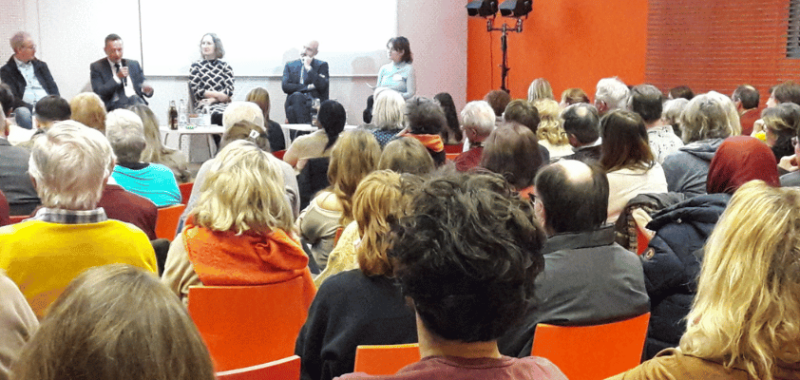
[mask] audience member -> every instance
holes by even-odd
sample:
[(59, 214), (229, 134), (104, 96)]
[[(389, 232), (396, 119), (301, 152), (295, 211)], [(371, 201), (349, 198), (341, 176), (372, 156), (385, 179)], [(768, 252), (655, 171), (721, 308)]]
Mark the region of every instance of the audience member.
[(502, 175), (517, 192), (524, 198), (528, 198), (533, 191), (535, 178), (539, 169), (543, 164), (542, 158), (539, 152), (536, 137), (528, 128), (515, 122), (511, 122), (494, 130), (486, 140), (480, 166), (492, 172)]
[(406, 108), (407, 128), (396, 136), (395, 138), (406, 136), (415, 138), (421, 142), (427, 149), (437, 166), (443, 165), (446, 160), (446, 154), (444, 150), (444, 144), (440, 134), (447, 123), (444, 112), (441, 107), (429, 99), (422, 97), (417, 97), (406, 102)]
[(469, 150), (458, 155), (455, 159), (455, 164), (456, 170), (464, 172), (476, 167), (480, 163), (482, 156), (483, 148), (482, 144), (491, 133), (495, 126), (495, 120), (496, 116), (488, 103), (484, 101), (472, 101), (465, 106), (461, 113), (463, 131), (469, 143)]
[(608, 112), (617, 109), (626, 109), (627, 105), (627, 101), (629, 94), (629, 90), (626, 84), (616, 77), (604, 78), (597, 82), (594, 104), (598, 110), (598, 113), (602, 116)]
[(433, 160), (425, 147), (419, 140), (409, 137), (402, 137), (387, 144), (381, 153), (377, 168), (381, 170), (391, 170), (397, 173), (406, 173), (423, 176), (434, 171), (435, 167)]
[(787, 81), (778, 85), (777, 85), (770, 89), (770, 97), (767, 102), (767, 107), (773, 107), (778, 104), (790, 102), (800, 105), (800, 84), (796, 83), (793, 81)]
[(109, 113), (106, 120), (106, 135), (117, 158), (117, 164), (114, 168), (112, 175), (115, 182), (128, 191), (148, 199), (158, 207), (165, 207), (181, 203), (181, 195), (173, 173), (168, 167), (157, 163), (142, 162), (141, 157), (146, 145), (142, 120), (134, 112), (124, 109), (119, 109)]
[(90, 67), (91, 85), (93, 92), (97, 93), (104, 102), (108, 111), (112, 111), (118, 108), (123, 108), (137, 104), (148, 104), (144, 97), (152, 97), (154, 92), (153, 88), (146, 80), (139, 62), (131, 59), (123, 59), (123, 42), (120, 36), (112, 33), (105, 37), (104, 50), (107, 56), (92, 63)]
[(449, 93), (443, 92), (434, 96), (434, 100), (443, 110), (447, 121), (445, 126), (439, 134), (446, 145), (457, 145), (463, 143), (463, 135), (461, 130), (457, 111), (453, 99)]
[(378, 73), (376, 88), (387, 88), (396, 91), (402, 95), (405, 100), (409, 100), (414, 96), (416, 91), (415, 82), (415, 72), (412, 64), (413, 60), (413, 55), (410, 48), (410, 43), (406, 37), (401, 36), (389, 39), (386, 46), (389, 58), (392, 62), (381, 67)]
[(800, 208), (800, 193), (795, 189), (773, 188), (760, 181), (753, 181), (742, 186), (734, 195), (707, 243), (697, 285), (697, 293), (690, 312), (682, 322), (687, 325), (678, 348), (664, 350), (654, 358), (629, 371), (610, 379), (767, 379), (790, 379), (800, 377), (800, 362), (797, 353), (800, 348), (800, 331), (795, 324), (800, 313), (800, 282), (797, 275), (800, 262), (797, 249)]
[(563, 121), (560, 117), (561, 110), (556, 102), (550, 99), (540, 99), (532, 104), (537, 109), (541, 120), (538, 126), (536, 134), (539, 141), (539, 145), (543, 146), (549, 153), (550, 160), (555, 160), (573, 153), (568, 137), (563, 128)]
[(5, 112), (0, 112), (0, 190), (6, 195), (9, 207), (10, 215), (29, 215), (41, 203), (28, 173), (28, 169), (30, 153), (25, 149), (20, 147), (12, 146), (6, 137), (8, 132), (8, 124), (5, 116)]
[(671, 125), (674, 133), (678, 136), (682, 136), (682, 128), (679, 121), (682, 113), (689, 101), (683, 98), (679, 98), (677, 99), (669, 99), (664, 102), (662, 112), (662, 118), (665, 124)]
[(671, 125), (663, 123), (662, 114), (663, 95), (659, 89), (652, 85), (646, 84), (642, 84), (632, 88), (629, 100), (630, 110), (638, 114), (644, 121), (647, 131), (649, 145), (657, 162), (662, 163), (666, 155), (676, 151), (684, 145), (680, 138), (674, 132)]
[(683, 85), (677, 86), (671, 89), (670, 88), (668, 99), (676, 99), (683, 98), (687, 100), (691, 100), (694, 98), (694, 94), (692, 90), (688, 86)]
[(734, 91), (731, 98), (739, 113), (741, 127), (742, 129), (741, 134), (749, 136), (752, 132), (755, 121), (759, 119), (759, 114), (758, 110), (760, 94), (756, 88), (750, 85), (745, 84), (737, 87)]
[(561, 114), (564, 130), (567, 134), (569, 142), (574, 152), (572, 155), (564, 156), (563, 159), (577, 160), (586, 162), (591, 161), (599, 161), (601, 157), (601, 153), (600, 122), (597, 110), (593, 105), (586, 103), (578, 103), (568, 106)]
[(783, 157), (794, 155), (794, 148), (791, 140), (800, 130), (800, 105), (789, 102), (777, 104), (776, 106), (764, 109), (761, 116), (765, 133), (765, 142), (772, 150), (776, 160), (780, 162)]
[(504, 121), (503, 114), (507, 106), (511, 101), (511, 98), (508, 92), (503, 90), (493, 90), (486, 94), (483, 100), (487, 102), (491, 106), (495, 113), (496, 117), (496, 126), (501, 125)]
[(636, 255), (615, 243), (615, 232), (611, 226), (603, 226), (607, 217), (609, 193), (608, 181), (602, 168), (571, 160), (562, 160), (540, 170), (536, 177), (535, 204), (536, 218), (548, 236), (542, 251), (545, 260), (544, 273), (535, 280), (536, 302), (527, 310), (522, 325), (512, 329), (499, 340), (500, 353), (520, 357), (529, 356), (536, 323), (553, 323), (561, 325), (581, 325), (606, 323), (629, 318), (649, 311), (649, 299), (646, 292), (641, 261)]
[(189, 90), (197, 113), (206, 112), (210, 114), (212, 124), (221, 125), (224, 110), (231, 101), (234, 89), (234, 77), (232, 69), (228, 63), (221, 60), (226, 53), (220, 38), (214, 33), (207, 33), (201, 38), (200, 45), (201, 60), (192, 63), (189, 72)]
[(174, 295), (150, 274), (128, 265), (108, 265), (88, 270), (72, 281), (59, 299), (54, 303), (51, 311), (29, 343), (12, 369), (15, 379), (26, 380), (91, 379), (105, 380), (120, 379), (137, 379), (215, 380), (212, 361), (201, 337), (187, 312)]
[[(502, 117), (503, 121), (501, 124), (516, 122), (517, 123), (527, 127), (537, 136), (539, 126), (541, 121), (539, 112), (533, 104), (523, 99), (517, 99), (508, 103)], [(542, 160), (546, 163), (550, 161), (550, 153), (541, 143), (537, 143), (540, 152), (542, 156)], [(497, 122), (494, 125), (499, 126)]]
[(97, 207), (102, 207), (109, 219), (117, 220), (132, 224), (142, 230), (148, 237), (151, 241), (157, 239), (155, 231), (158, 212), (156, 205), (148, 199), (133, 193), (126, 190), (116, 183), (112, 183), (113, 178), (109, 178), (108, 182), (103, 189), (101, 197), (97, 204)]
[(588, 96), (582, 89), (578, 88), (570, 88), (563, 91), (561, 100), (560, 107), (565, 108), (570, 105), (581, 103), (591, 103), (591, 102)]
[(314, 58), (318, 53), (319, 42), (315, 41), (310, 41), (302, 47), (299, 59), (287, 63), (284, 68), (282, 80), (282, 90), (287, 96), (285, 103), (285, 114), (289, 124), (311, 124), (312, 103), (313, 99), (319, 99), (320, 103), (329, 99), (329, 70), (328, 63)]
[(320, 129), (310, 134), (298, 137), (290, 146), (284, 155), (283, 160), (291, 165), (299, 173), (310, 159), (319, 157), (328, 156), (330, 153), (329, 149), (333, 147), (340, 133), (343, 131), (346, 124), (346, 112), (343, 106), (335, 100), (327, 100), (322, 102), (319, 111), (318, 120)]
[(105, 120), (107, 112), (104, 104), (97, 94), (90, 92), (85, 92), (77, 95), (71, 99), (69, 103), (71, 112), (71, 119), (81, 123), (87, 126), (98, 130), (102, 133), (105, 133)]
[(37, 319), (17, 285), (0, 270), (0, 380), (9, 380), (11, 376), (10, 369), (27, 343), (38, 329), (39, 324)]
[(129, 109), (142, 119), (146, 148), (142, 151), (141, 162), (160, 164), (169, 167), (178, 183), (187, 183), (192, 181), (192, 175), (188, 167), (188, 160), (185, 154), (181, 151), (166, 147), (161, 143), (161, 134), (159, 128), (159, 122), (152, 110), (147, 105), (134, 105)]
[(528, 96), (527, 98), (528, 102), (533, 103), (541, 99), (546, 99), (555, 100), (551, 86), (549, 82), (544, 78), (538, 78), (532, 81), (528, 89)]
[(108, 219), (103, 209), (95, 207), (101, 196), (103, 186), (113, 170), (115, 158), (109, 143), (100, 132), (73, 121), (67, 121), (55, 124), (41, 137), (36, 139), (31, 154), (29, 171), (43, 204), (33, 218), (0, 229), (0, 268), (5, 269), (9, 277), (17, 283), (37, 316), (41, 317), (72, 279), (88, 268), (113, 263), (125, 263), (137, 266), (155, 273), (157, 269), (156, 259), (150, 241), (142, 231), (132, 225)]
[(32, 120), (31, 113), (34, 105), (45, 96), (52, 95), (60, 95), (58, 87), (53, 78), (46, 63), (35, 57), (37, 47), (29, 33), (23, 32), (17, 32), (9, 41), (14, 53), (7, 63), (0, 68), (0, 81), (10, 87), (14, 96), (14, 102), (11, 109), (6, 108), (7, 111), (13, 111), (16, 116), (16, 124), (25, 129), (32, 129)]
[(401, 94), (393, 90), (385, 89), (380, 91), (376, 91), (375, 102), (372, 113), (373, 119), (372, 119), (375, 129), (371, 131), (378, 141), (382, 148), (396, 135), (405, 127), (405, 107), (406, 103)]
[(515, 358), (503, 356), (496, 340), (523, 318), (526, 309), (535, 303), (539, 293), (538, 280), (545, 265), (541, 252), (545, 238), (541, 228), (534, 222), (532, 206), (516, 198), (502, 179), (496, 176), (459, 174), (427, 181), (413, 199), (407, 216), (394, 223), (393, 230), (396, 237), (387, 254), (393, 261), (400, 289), (415, 313), (422, 360), (407, 366), (392, 376), (370, 376), (362, 374), (344, 375), (344, 379), (567, 379), (559, 369), (546, 359), (538, 357)]
[(41, 133), (46, 130), (52, 125), (60, 121), (70, 120), (71, 116), (71, 111), (69, 103), (63, 98), (57, 95), (48, 95), (38, 101), (34, 107), (36, 123), (40, 132), (36, 133)]
[(286, 140), (281, 126), (276, 122), (271, 120), (269, 116), (271, 107), (270, 95), (267, 90), (262, 87), (256, 87), (247, 94), (246, 101), (255, 103), (261, 108), (267, 129), (271, 152), (286, 150)]

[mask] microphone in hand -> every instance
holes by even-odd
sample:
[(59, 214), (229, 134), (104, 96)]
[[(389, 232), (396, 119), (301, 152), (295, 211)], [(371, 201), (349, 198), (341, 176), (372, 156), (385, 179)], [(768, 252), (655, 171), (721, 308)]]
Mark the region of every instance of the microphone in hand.
[(126, 74), (122, 79), (123, 86), (127, 86), (127, 66), (128, 68), (127, 60), (123, 59), (122, 58), (121, 63), (123, 68), (125, 68)]

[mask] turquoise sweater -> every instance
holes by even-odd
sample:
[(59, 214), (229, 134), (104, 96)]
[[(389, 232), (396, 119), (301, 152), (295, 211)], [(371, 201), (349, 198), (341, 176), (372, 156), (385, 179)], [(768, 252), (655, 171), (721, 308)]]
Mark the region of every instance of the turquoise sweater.
[(119, 165), (116, 165), (112, 174), (113, 179), (122, 187), (128, 191), (141, 196), (150, 200), (158, 207), (162, 207), (169, 206), (181, 203), (181, 195), (177, 183), (171, 170), (164, 165), (152, 163), (141, 169), (137, 170), (130, 169)]

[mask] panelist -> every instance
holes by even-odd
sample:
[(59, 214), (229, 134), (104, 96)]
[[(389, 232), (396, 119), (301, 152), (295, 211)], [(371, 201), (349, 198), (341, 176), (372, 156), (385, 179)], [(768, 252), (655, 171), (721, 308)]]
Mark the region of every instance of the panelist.
[(14, 98), (13, 107), (16, 117), (17, 126), (27, 129), (32, 129), (32, 113), (33, 105), (41, 99), (49, 95), (60, 95), (58, 88), (48, 68), (47, 64), (35, 57), (36, 46), (29, 34), (25, 32), (18, 32), (9, 40), (14, 54), (0, 70), (0, 80), (11, 88)]
[(107, 56), (95, 62), (90, 65), (91, 81), (92, 90), (99, 95), (105, 104), (108, 111), (137, 104), (147, 104), (145, 97), (152, 97), (154, 90), (146, 81), (141, 67), (137, 61), (123, 58), (123, 42), (120, 36), (116, 34), (109, 34), (105, 39), (105, 46), (104, 50)]
[(413, 59), (410, 47), (410, 43), (406, 37), (399, 36), (395, 38), (390, 39), (387, 44), (388, 56), (392, 62), (381, 67), (378, 74), (376, 88), (388, 88), (398, 92), (402, 95), (405, 100), (412, 98), (415, 94), (415, 76), (414, 69), (412, 65)]
[(314, 58), (317, 54), (319, 43), (313, 40), (301, 48), (300, 59), (287, 63), (284, 69), (282, 81), (282, 89), (288, 95), (284, 106), (287, 119), (290, 124), (311, 124), (311, 110), (313, 99), (319, 99), (320, 103), (329, 99), (329, 73), (328, 63)]

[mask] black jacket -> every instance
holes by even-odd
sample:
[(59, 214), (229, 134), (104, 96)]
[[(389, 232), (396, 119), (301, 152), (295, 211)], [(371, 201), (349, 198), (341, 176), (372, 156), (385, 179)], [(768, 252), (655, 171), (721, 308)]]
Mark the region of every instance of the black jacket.
[[(18, 68), (13, 56), (12, 56), (5, 65), (0, 68), (0, 81), (8, 85), (11, 89), (14, 96), (14, 108), (22, 106), (32, 109), (33, 105), (26, 103), (22, 100), (27, 83)], [(60, 95), (58, 88), (50, 72), (46, 63), (35, 58), (31, 62), (34, 68), (34, 74), (48, 95)]]

